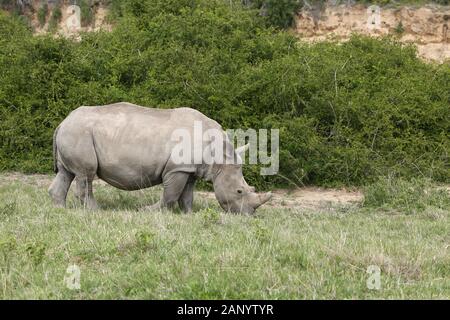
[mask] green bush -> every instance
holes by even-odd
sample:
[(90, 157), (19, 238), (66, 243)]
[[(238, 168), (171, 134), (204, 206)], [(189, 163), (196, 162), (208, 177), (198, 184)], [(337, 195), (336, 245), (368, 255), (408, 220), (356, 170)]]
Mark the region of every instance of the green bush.
[(401, 21), (397, 24), (397, 25), (394, 30), (397, 35), (401, 35), (403, 34), (405, 30)]
[(49, 22), (49, 31), (54, 32), (56, 31), (58, 24), (61, 20), (62, 16), (62, 13), (61, 8), (59, 4), (56, 4), (52, 10)]
[(39, 23), (40, 27), (43, 27), (45, 24), (48, 11), (48, 5), (46, 2), (39, 7), (37, 14), (37, 16)]
[(383, 207), (389, 209), (394, 209), (408, 213), (413, 213), (420, 212), (429, 207), (444, 209), (450, 208), (450, 196), (449, 191), (443, 188), (436, 187), (430, 180), (424, 179), (417, 179), (407, 180), (400, 178), (395, 178), (383, 177), (376, 182), (366, 187), (364, 193), (365, 198), (363, 204), (367, 207)]
[(267, 28), (264, 20), (253, 10), (244, 9), (239, 3), (219, 0), (127, 0), (116, 4), (120, 14), (113, 31), (84, 34), (79, 42), (48, 36), (34, 36), (14, 17), (0, 16), (0, 170), (18, 170), (28, 172), (49, 172), (52, 167), (52, 134), (57, 125), (74, 109), (82, 105), (97, 105), (126, 101), (152, 107), (164, 108), (186, 106), (195, 108), (221, 123), (226, 128), (280, 128), (280, 174), (276, 176), (259, 176), (259, 166), (245, 166), (245, 173), (250, 183), (260, 188), (306, 184), (329, 185), (358, 185), (373, 181), (380, 175), (425, 176), (440, 181), (449, 181), (448, 165), (450, 102), (450, 66), (427, 64), (416, 58), (415, 48), (388, 38), (380, 40), (356, 36), (344, 44), (326, 42), (312, 45), (300, 42), (290, 33)]
[(261, 16), (264, 16), (269, 25), (284, 29), (291, 27), (294, 23), (295, 16), (299, 9), (300, 9), (303, 2), (298, 0), (258, 0), (252, 2), (253, 6), (259, 8)]
[(28, 1), (7, 0), (6, 0), (0, 0), (0, 9), (8, 10), (9, 11), (17, 15), (22, 15), (25, 8), (25, 6), (29, 5)]
[(88, 26), (92, 24), (94, 20), (94, 15), (93, 11), (91, 7), (91, 1), (87, 0), (81, 0), (79, 6), (80, 6), (81, 24), (83, 27)]

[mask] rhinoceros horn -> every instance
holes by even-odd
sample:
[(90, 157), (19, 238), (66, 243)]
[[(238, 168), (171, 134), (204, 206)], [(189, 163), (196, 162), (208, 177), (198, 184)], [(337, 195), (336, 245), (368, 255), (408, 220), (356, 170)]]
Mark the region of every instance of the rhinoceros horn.
[(258, 195), (255, 202), (251, 204), (253, 207), (255, 209), (262, 205), (271, 199), (272, 195), (272, 193), (270, 192), (269, 192), (262, 194), (258, 194)]

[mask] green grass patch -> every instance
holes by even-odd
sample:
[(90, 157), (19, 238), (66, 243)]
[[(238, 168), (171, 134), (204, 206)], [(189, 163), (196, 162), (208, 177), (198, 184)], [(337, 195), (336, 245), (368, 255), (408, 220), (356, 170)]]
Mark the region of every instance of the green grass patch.
[[(448, 252), (450, 229), (450, 214), (448, 208), (441, 208), (437, 213), (427, 210), (410, 213), (399, 209), (395, 215), (373, 207), (331, 207), (326, 210), (292, 210), (262, 207), (256, 216), (243, 216), (222, 213), (216, 202), (196, 198), (194, 214), (141, 211), (142, 207), (156, 201), (160, 190), (151, 189), (138, 192), (123, 192), (108, 186), (96, 186), (95, 194), (102, 209), (96, 212), (89, 212), (80, 207), (70, 194), (68, 209), (56, 209), (51, 204), (45, 189), (18, 181), (0, 186), (0, 293), (2, 299), (216, 299), (385, 299), (450, 298), (450, 256)], [(377, 265), (381, 270), (381, 290), (372, 290), (367, 287), (368, 266)], [(65, 280), (71, 275), (66, 272), (74, 264), (80, 269), (80, 290), (68, 289)]]

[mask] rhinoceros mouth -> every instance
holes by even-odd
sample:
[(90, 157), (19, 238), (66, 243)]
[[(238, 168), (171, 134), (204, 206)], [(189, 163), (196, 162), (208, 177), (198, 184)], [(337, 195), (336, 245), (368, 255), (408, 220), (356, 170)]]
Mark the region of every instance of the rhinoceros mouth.
[(222, 199), (216, 195), (216, 197), (221, 207), (227, 212), (252, 214), (259, 207), (271, 199), (272, 195), (271, 192), (260, 194), (253, 192), (244, 198), (240, 200), (235, 204), (227, 199)]

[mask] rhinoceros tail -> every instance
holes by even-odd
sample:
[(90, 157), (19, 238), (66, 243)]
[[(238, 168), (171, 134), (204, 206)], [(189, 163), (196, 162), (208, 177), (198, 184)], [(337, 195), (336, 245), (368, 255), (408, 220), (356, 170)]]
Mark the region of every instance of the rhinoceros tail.
[(59, 125), (55, 130), (53, 136), (53, 169), (56, 174), (58, 172), (57, 159), (57, 148), (56, 139), (59, 128)]

